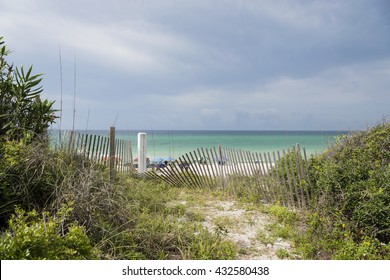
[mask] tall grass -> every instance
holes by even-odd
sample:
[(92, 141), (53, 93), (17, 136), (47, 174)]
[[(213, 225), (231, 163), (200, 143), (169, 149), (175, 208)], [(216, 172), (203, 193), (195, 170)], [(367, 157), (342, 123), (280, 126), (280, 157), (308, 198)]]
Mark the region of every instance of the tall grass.
[[(58, 236), (65, 238), (68, 231), (74, 223), (83, 227), (99, 259), (232, 259), (235, 255), (235, 246), (218, 233), (211, 233), (201, 227), (199, 222), (183, 218), (186, 213), (168, 205), (170, 201), (176, 199), (179, 189), (170, 187), (164, 183), (119, 175), (115, 182), (110, 182), (107, 169), (88, 160), (77, 154), (70, 154), (62, 150), (50, 150), (47, 145), (35, 142), (30, 144), (9, 142), (6, 147), (4, 161), (0, 164), (2, 180), (1, 187), (8, 190), (8, 205), (3, 216), (4, 220), (8, 220), (17, 205), (29, 213), (29, 211), (47, 212), (54, 216), (64, 205), (71, 209), (66, 220), (61, 226), (63, 230), (57, 232)], [(12, 228), (3, 224), (4, 236), (17, 236)], [(37, 253), (33, 258), (45, 258)], [(1, 238), (0, 244), (6, 240)]]

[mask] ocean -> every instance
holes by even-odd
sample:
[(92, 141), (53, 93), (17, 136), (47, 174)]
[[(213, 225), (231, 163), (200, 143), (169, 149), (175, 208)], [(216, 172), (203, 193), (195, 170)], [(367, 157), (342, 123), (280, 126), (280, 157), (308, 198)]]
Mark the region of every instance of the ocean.
[[(349, 133), (345, 131), (226, 131), (194, 130), (146, 130), (142, 131), (128, 130), (116, 130), (116, 138), (132, 141), (133, 156), (136, 157), (137, 151), (137, 136), (139, 132), (143, 132), (147, 134), (147, 156), (152, 159), (158, 157), (170, 157), (177, 158), (186, 153), (191, 152), (198, 148), (209, 148), (220, 145), (224, 147), (240, 149), (247, 151), (265, 153), (290, 148), (297, 144), (306, 149), (307, 155), (320, 153), (324, 150), (340, 136)], [(99, 135), (108, 136), (108, 130), (90, 130), (86, 133)], [(56, 142), (58, 131), (52, 129), (51, 134), (53, 142)], [(86, 131), (78, 131), (84, 133)]]

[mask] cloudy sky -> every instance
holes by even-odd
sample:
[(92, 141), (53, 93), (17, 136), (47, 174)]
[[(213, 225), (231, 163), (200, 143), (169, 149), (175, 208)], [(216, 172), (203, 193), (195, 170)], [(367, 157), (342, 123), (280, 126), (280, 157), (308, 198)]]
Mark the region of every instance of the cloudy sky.
[(62, 128), (72, 128), (73, 97), (76, 92), (76, 129), (106, 129), (114, 123), (118, 129), (212, 129), (280, 130), (289, 129), (316, 130), (338, 130), (363, 129), (390, 116), (390, 1), (362, 0), (325, 1), (293, 0), (114, 0), (107, 1), (77, 0), (0, 0), (0, 32), (9, 48), (13, 51), (9, 58), (16, 65), (33, 65), (35, 73), (44, 73), (44, 97), (56, 101), (55, 106), (59, 110), (61, 97), (60, 48), (62, 65), (63, 118)]

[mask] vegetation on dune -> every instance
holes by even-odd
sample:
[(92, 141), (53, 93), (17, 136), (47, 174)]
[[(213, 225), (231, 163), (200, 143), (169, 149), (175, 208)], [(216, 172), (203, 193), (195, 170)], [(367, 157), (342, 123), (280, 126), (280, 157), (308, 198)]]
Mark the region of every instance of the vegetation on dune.
[(43, 90), (39, 85), (41, 81), (41, 75), (32, 75), (32, 66), (25, 72), (23, 67), (18, 68), (7, 62), (6, 59), (10, 52), (6, 47), (0, 35), (0, 156), (0, 226), (3, 226), (13, 210), (15, 204), (21, 204), (27, 211), (36, 208), (41, 209), (51, 195), (52, 185), (49, 172), (38, 176), (44, 169), (45, 158), (50, 156), (47, 143), (47, 129), (55, 120), (54, 110), (52, 106), (54, 102), (46, 100), (41, 101), (40, 94)]
[(322, 244), (317, 244), (317, 250), (327, 255), (331, 255), (336, 258), (351, 258), (355, 259), (376, 258), (390, 258), (390, 126), (390, 122), (384, 122), (364, 131), (355, 132), (341, 138), (324, 153), (311, 159), (309, 163), (310, 176), (312, 181), (311, 190), (315, 198), (316, 204), (315, 215), (310, 218), (309, 223), (313, 225), (314, 235), (322, 236), (330, 242), (325, 246), (333, 245), (328, 248), (323, 248)]
[[(188, 205), (172, 204), (183, 191), (190, 193), (192, 200), (191, 204), (202, 203), (196, 190), (169, 186), (163, 182), (130, 177), (118, 176), (115, 182), (110, 182), (107, 169), (76, 154), (71, 154), (60, 149), (53, 150), (48, 146), (47, 129), (55, 120), (53, 102), (41, 99), (40, 75), (33, 75), (31, 66), (28, 70), (15, 68), (5, 60), (9, 53), (0, 36), (0, 259), (235, 259), (237, 247), (225, 238), (226, 231), (236, 222), (228, 218), (216, 220), (218, 230), (211, 232), (201, 225), (203, 215), (187, 209)], [(311, 158), (304, 168), (308, 173), (303, 176), (302, 170), (296, 170), (302, 160), (292, 152), (281, 158), (270, 172), (278, 173), (286, 180), (294, 180), (309, 204), (306, 212), (291, 211), (279, 205), (261, 206), (258, 202), (264, 198), (258, 187), (258, 178), (235, 175), (230, 178), (223, 189), (206, 190), (217, 197), (230, 196), (260, 208), (275, 221), (257, 233), (257, 239), (266, 244), (275, 242), (279, 238), (294, 240), (295, 255), (281, 249), (276, 253), (280, 258), (335, 259), (390, 259), (390, 122), (384, 122), (372, 128), (342, 137), (322, 154)], [(288, 178), (286, 169), (294, 169), (292, 178)], [(280, 190), (281, 196), (291, 190)]]

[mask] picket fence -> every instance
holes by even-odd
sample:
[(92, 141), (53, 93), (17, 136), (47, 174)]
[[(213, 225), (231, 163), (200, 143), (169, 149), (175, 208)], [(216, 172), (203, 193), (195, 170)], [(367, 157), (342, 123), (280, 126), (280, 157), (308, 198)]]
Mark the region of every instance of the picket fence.
[(185, 186), (195, 188), (217, 188), (225, 189), (232, 185), (246, 185), (250, 188), (256, 189), (263, 202), (270, 203), (277, 203), (293, 209), (306, 209), (312, 201), (309, 191), (311, 182), (308, 170), (308, 161), (306, 150), (297, 145), (290, 149), (272, 152), (260, 153), (225, 147), (199, 148), (183, 155), (171, 162), (166, 167), (158, 168), (151, 165), (146, 173), (138, 174), (134, 165), (131, 144), (130, 140), (115, 139), (115, 128), (111, 127), (108, 136), (95, 135), (73, 131), (66, 131), (61, 138), (61, 147), (71, 153), (79, 154), (92, 161), (109, 167), (111, 180), (115, 178), (115, 173), (136, 174), (141, 177), (157, 179), (178, 187)]
[(309, 192), (310, 178), (308, 170), (308, 161), (305, 149), (301, 149), (298, 144), (290, 149), (269, 153), (259, 153), (223, 147), (199, 148), (180, 157), (163, 168), (151, 170), (141, 175), (147, 178), (157, 178), (175, 186), (181, 186), (207, 188), (212, 188), (219, 187), (223, 189), (227, 188), (229, 184), (238, 185), (246, 184), (251, 185), (249, 187), (257, 189), (259, 195), (265, 203), (279, 203), (284, 206), (295, 209), (305, 209), (310, 203), (310, 196)]
[(115, 179), (115, 172), (118, 172), (130, 174), (135, 172), (133, 164), (133, 157), (131, 145), (131, 140), (115, 139), (115, 128), (111, 127), (108, 136), (96, 135), (74, 131), (65, 131), (61, 136), (61, 142), (59, 146), (64, 149), (69, 153), (79, 154), (95, 163), (108, 166), (110, 170), (110, 178)]

